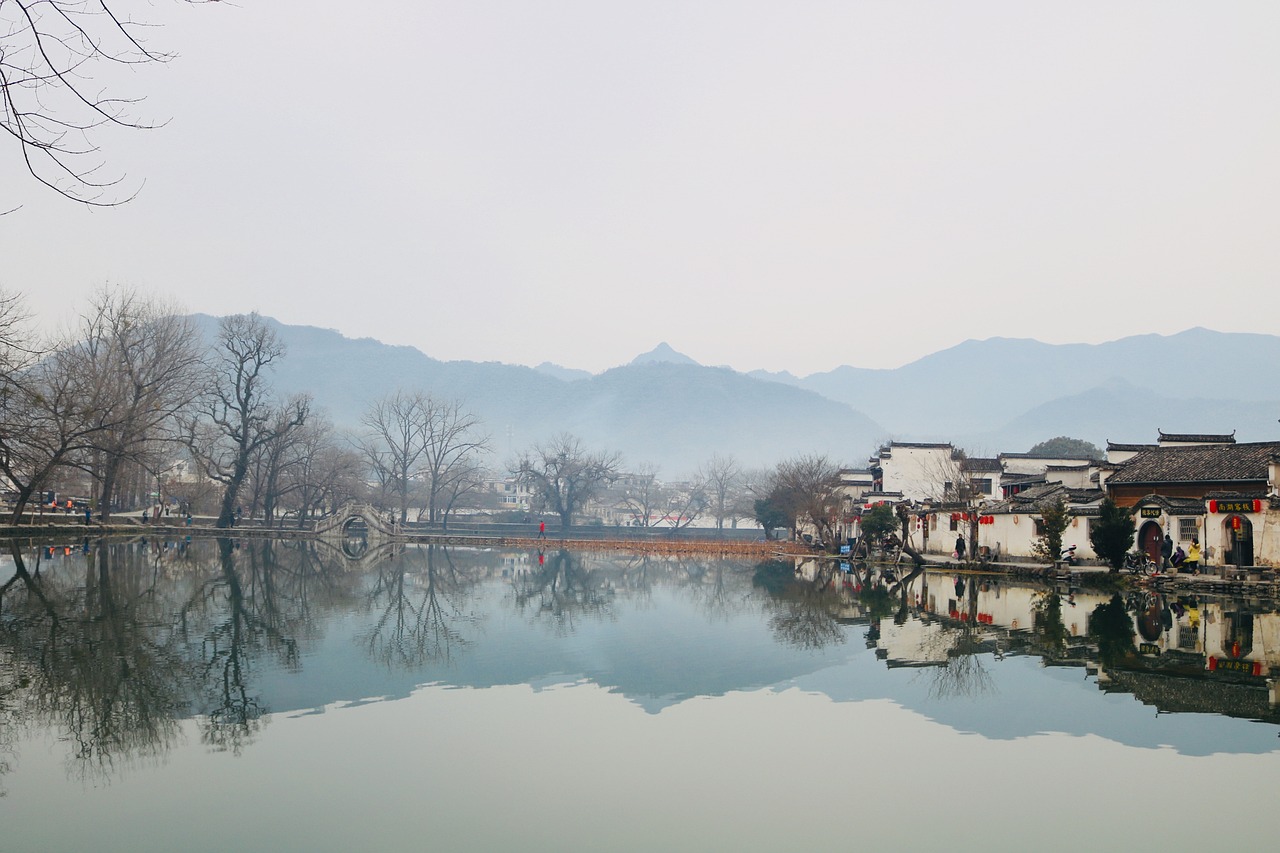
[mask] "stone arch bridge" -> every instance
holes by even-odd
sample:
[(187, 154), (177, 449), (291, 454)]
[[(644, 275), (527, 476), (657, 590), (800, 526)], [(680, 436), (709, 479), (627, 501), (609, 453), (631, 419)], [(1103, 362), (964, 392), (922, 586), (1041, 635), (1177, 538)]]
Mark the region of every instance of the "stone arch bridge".
[(370, 539), (388, 539), (401, 535), (373, 506), (366, 503), (350, 503), (341, 507), (334, 513), (318, 521), (314, 528), (314, 532), (318, 537), (336, 539), (346, 537), (352, 522), (361, 521), (365, 525)]

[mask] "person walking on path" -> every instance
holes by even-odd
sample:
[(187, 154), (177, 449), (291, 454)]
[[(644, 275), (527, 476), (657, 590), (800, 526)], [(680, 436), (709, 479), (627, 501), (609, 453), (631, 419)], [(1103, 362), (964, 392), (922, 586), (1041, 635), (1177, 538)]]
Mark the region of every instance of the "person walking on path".
[(955, 555), (958, 560), (963, 562), (965, 558), (966, 548), (966, 543), (963, 535), (958, 535), (955, 546)]
[(545, 520), (541, 520), (539, 526), (539, 532), (538, 537), (540, 540), (545, 539)]

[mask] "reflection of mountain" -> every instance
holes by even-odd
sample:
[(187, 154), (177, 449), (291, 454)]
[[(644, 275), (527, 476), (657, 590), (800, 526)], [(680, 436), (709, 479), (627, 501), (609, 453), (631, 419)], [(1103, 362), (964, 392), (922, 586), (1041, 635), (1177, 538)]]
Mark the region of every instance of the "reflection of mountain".
[[(58, 705), (79, 696), (126, 695), (152, 683), (137, 680), (163, 660), (162, 709), (143, 720), (138, 702), (124, 707), (131, 731), (163, 752), (166, 720), (198, 714), (207, 743), (237, 750), (255, 736), (260, 714), (309, 712), (332, 706), (406, 696), (424, 684), (477, 688), (528, 684), (535, 689), (584, 681), (605, 687), (653, 714), (689, 699), (741, 691), (803, 689), (842, 702), (886, 699), (957, 730), (1000, 740), (1051, 732), (1098, 736), (1141, 748), (1168, 744), (1186, 754), (1274, 751), (1276, 727), (1220, 716), (1227, 713), (1276, 721), (1253, 685), (1115, 670), (1106, 692), (1080, 667), (1044, 667), (1039, 656), (1015, 653), (1019, 645), (1003, 640), (1004, 656), (962, 654), (991, 647), (933, 615), (929, 617), (954, 653), (931, 657), (937, 667), (891, 668), (866, 643), (870, 624), (838, 619), (849, 610), (832, 604), (848, 588), (799, 580), (772, 591), (753, 584), (755, 566), (726, 562), (551, 553), (543, 566), (531, 553), (409, 548), (362, 574), (304, 547), (256, 543), (240, 548), (198, 542), (188, 549), (105, 545), (110, 554), (69, 555), (9, 589), (0, 621), (0, 685), (34, 685), (39, 695), (9, 689), (5, 701), (42, 724), (59, 727)], [(77, 641), (54, 648), (48, 640), (86, 612), (110, 629), (111, 647), (86, 634), (103, 652), (95, 658), (79, 654)], [(885, 622), (909, 628), (917, 617), (888, 598), (879, 609)], [(147, 743), (94, 741), (92, 746), (138, 753)], [(146, 608), (135, 613), (110, 604), (105, 595)], [(1219, 715), (1153, 713), (1152, 706), (1164, 711), (1215, 711)], [(939, 690), (938, 674), (945, 670), (953, 681)], [(978, 611), (972, 583), (967, 600)], [(943, 597), (950, 585), (933, 581)]]

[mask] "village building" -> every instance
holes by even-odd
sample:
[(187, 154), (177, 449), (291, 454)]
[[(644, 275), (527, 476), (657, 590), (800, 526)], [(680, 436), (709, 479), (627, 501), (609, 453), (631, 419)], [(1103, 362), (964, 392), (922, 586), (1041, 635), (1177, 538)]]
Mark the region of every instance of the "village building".
[(908, 500), (919, 501), (942, 498), (948, 484), (955, 480), (963, 455), (950, 443), (924, 443), (891, 441), (881, 447), (875, 456), (870, 460), (868, 468), (874, 474), (874, 490), (883, 493), (900, 493)]
[(1035, 547), (1045, 533), (1041, 510), (1043, 504), (1060, 500), (1066, 505), (1069, 522), (1062, 535), (1063, 547), (1076, 546), (1076, 558), (1091, 559), (1096, 557), (1090, 542), (1090, 526), (1096, 518), (1104, 494), (1097, 488), (1072, 486), (1062, 482), (1046, 482), (1016, 493), (1005, 500), (982, 507), (978, 521), (978, 545), (995, 558), (999, 556), (1023, 558), (1035, 557)]
[(1102, 481), (1107, 494), (1121, 507), (1133, 507), (1138, 519), (1137, 545), (1158, 559), (1165, 534), (1186, 551), (1193, 536), (1199, 538), (1203, 548), (1203, 566), (1274, 566), (1280, 562), (1280, 442), (1236, 442), (1233, 436), (1188, 436), (1161, 433), (1161, 445), (1136, 453)]

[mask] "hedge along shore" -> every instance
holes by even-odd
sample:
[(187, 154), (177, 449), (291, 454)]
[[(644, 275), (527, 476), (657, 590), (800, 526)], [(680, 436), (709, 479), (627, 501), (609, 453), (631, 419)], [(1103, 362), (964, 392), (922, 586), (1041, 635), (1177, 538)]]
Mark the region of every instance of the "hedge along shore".
[[(668, 555), (695, 554), (737, 557), (814, 556), (814, 550), (800, 543), (781, 541), (758, 541), (689, 539), (588, 539), (484, 536), (441, 533), (425, 534), (409, 532), (381, 538), (385, 541), (410, 544), (440, 544), (464, 547), (507, 547), (524, 550), (558, 550), (607, 551)], [(196, 536), (203, 538), (268, 538), (292, 540), (311, 540), (323, 538), (308, 530), (251, 526), (220, 528), (205, 525), (120, 523), (92, 523), (88, 525), (58, 521), (41, 524), (0, 525), (0, 539), (32, 540), (49, 538), (120, 537), (159, 536), (173, 538)]]

